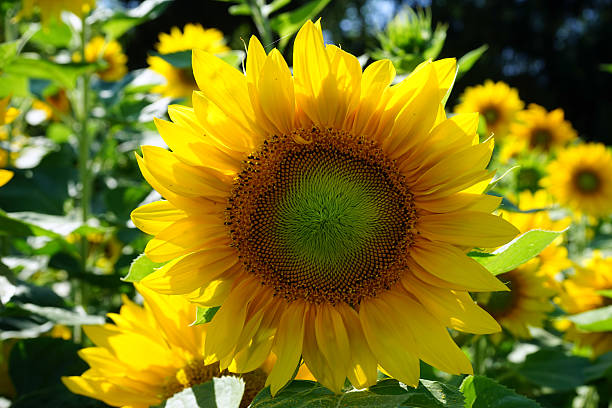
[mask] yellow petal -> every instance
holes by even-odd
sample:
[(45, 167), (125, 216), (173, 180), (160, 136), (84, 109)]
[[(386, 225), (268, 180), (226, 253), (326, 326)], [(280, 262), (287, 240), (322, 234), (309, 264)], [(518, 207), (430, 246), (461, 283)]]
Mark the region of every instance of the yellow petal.
[(155, 202), (143, 205), (132, 211), (131, 218), (137, 228), (150, 235), (155, 235), (175, 222), (188, 216), (184, 211), (177, 208), (168, 201), (157, 201)]
[(327, 361), (329, 366), (333, 368), (333, 376), (331, 383), (324, 385), (336, 393), (340, 393), (345, 381), (351, 358), (349, 340), (347, 331), (341, 316), (335, 309), (335, 307), (327, 304), (323, 304), (317, 307), (317, 312), (315, 318), (315, 327), (316, 340), (319, 350)]
[(469, 257), (459, 249), (454, 246), (445, 243), (422, 240), (414, 244), (409, 251), (411, 257), (427, 272), (441, 279), (460, 286), (469, 291), (506, 291), (509, 289), (485, 268), (477, 262)]
[(294, 129), (295, 111), (295, 99), (293, 78), (289, 69), (284, 59), (278, 50), (274, 48), (267, 57), (260, 73), (259, 87), (260, 105), (263, 111), (270, 121), (275, 125), (279, 132), (285, 134), (289, 133)]
[(10, 181), (13, 176), (13, 172), (8, 170), (0, 169), (0, 187), (4, 185)]

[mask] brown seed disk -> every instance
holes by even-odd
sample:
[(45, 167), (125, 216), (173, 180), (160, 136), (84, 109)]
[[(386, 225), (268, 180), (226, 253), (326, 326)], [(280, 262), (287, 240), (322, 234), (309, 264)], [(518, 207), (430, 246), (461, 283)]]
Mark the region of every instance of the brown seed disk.
[(394, 285), (406, 268), (405, 253), (413, 241), (413, 229), (417, 219), (413, 197), (397, 167), (374, 142), (336, 130), (313, 128), (296, 130), (289, 135), (275, 136), (264, 142), (259, 151), (249, 156), (236, 180), (229, 201), (225, 220), (232, 239), (246, 270), (258, 277), (264, 285), (273, 288), (275, 294), (290, 301), (301, 299), (314, 303), (341, 302), (356, 305), (364, 298), (372, 297)]

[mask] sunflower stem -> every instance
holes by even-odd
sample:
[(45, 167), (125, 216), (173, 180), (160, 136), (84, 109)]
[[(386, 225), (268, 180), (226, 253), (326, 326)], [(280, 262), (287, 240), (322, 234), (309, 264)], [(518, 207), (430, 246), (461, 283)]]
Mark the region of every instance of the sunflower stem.
[(250, 0), (249, 3), (255, 25), (261, 36), (263, 41), (263, 46), (265, 48), (271, 45), (273, 41), (273, 35), (268, 16), (267, 7), (264, 0)]
[[(89, 83), (89, 73), (84, 73), (80, 81), (81, 91), (81, 110), (78, 123), (79, 163), (79, 173), (81, 184), (80, 199), (81, 215), (81, 219), (83, 226), (87, 223), (90, 211), (90, 177), (89, 170), (90, 142), (87, 128), (87, 124), (89, 117), (88, 113)], [(84, 277), (87, 272), (87, 260), (89, 249), (86, 234), (81, 234), (81, 243), (80, 247), (81, 257), (81, 271)], [(83, 282), (74, 279), (73, 284), (75, 305), (79, 306), (83, 304), (84, 291)], [(84, 15), (81, 20), (82, 24), (81, 35), (81, 59), (85, 62), (85, 51), (87, 43), (86, 21)], [(81, 342), (81, 326), (75, 326), (74, 331), (74, 338), (75, 342)]]

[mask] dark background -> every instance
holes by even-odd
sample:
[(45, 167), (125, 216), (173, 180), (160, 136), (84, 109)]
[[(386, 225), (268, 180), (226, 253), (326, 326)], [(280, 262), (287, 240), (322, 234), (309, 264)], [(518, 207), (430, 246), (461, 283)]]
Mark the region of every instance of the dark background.
[[(377, 47), (374, 34), (404, 5), (415, 6), (431, 6), (434, 23), (448, 23), (447, 39), (440, 57), (458, 57), (485, 43), (489, 45), (488, 51), (466, 76), (456, 83), (448, 106), (452, 107), (465, 87), (482, 83), (485, 79), (502, 80), (519, 89), (520, 97), (527, 103), (537, 103), (549, 109), (560, 107), (566, 112), (566, 116), (584, 139), (612, 144), (612, 127), (607, 122), (612, 119), (612, 74), (600, 70), (600, 63), (612, 63), (612, 0), (568, 1), (520, 0), (444, 0), (426, 1), (361, 0), (357, 1), (332, 1), (323, 11), (321, 15), (327, 41), (341, 44), (344, 49), (358, 56)], [(159, 18), (138, 28), (126, 36), (125, 45), (131, 68), (146, 67), (146, 56), (157, 41), (158, 32), (168, 32), (173, 25), (181, 27), (188, 22), (199, 22), (205, 27), (215, 27), (224, 32), (231, 46), (236, 49), (244, 49), (241, 38), (248, 42), (249, 34), (257, 32), (248, 16), (231, 16), (227, 9), (232, 3), (216, 1), (175, 0)], [(297, 7), (305, 1), (293, 1), (285, 10)], [(291, 53), (289, 48), (284, 54), (289, 60)], [(139, 2), (131, 0), (128, 4), (135, 5)]]

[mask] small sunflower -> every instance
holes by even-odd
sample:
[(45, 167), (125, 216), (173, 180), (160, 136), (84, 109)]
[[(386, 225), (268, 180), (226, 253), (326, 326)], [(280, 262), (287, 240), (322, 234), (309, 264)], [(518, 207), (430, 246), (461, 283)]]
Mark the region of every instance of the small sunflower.
[(507, 139), (508, 143), (505, 145), (500, 154), (500, 160), (505, 161), (512, 157), (525, 151), (546, 152), (554, 151), (565, 146), (577, 138), (577, 134), (570, 122), (564, 120), (564, 113), (562, 109), (556, 109), (548, 113), (546, 109), (536, 104), (530, 104), (527, 110), (522, 111), (517, 114), (517, 121), (511, 124), (509, 135)]
[(144, 177), (166, 200), (138, 207), (131, 215), (137, 227), (154, 236), (144, 251), (153, 262), (170, 262), (142, 280), (142, 284), (162, 293), (181, 294), (202, 305), (222, 305), (211, 322), (206, 344), (207, 362), (218, 361), (232, 372), (247, 372), (260, 365), (272, 350), (278, 358), (267, 380), (273, 395), (289, 381), (301, 358), (319, 382), (339, 393), (347, 377), (357, 389), (376, 383), (378, 366), (391, 376), (415, 387), (419, 381), (419, 359), (450, 373), (471, 373), (470, 361), (451, 339), (446, 327), (473, 333), (499, 332), (498, 323), (474, 303), (467, 291), (508, 290), (504, 285), (465, 253), (469, 247), (494, 247), (507, 242), (519, 232), (503, 218), (491, 214), (501, 199), (483, 193), (493, 174), (487, 169), (494, 143), (477, 143), (478, 114), (459, 114), (447, 119), (441, 102), (452, 83), (456, 67), (455, 59), (423, 63), (403, 82), (390, 87), (396, 71), (388, 60), (376, 61), (362, 72), (358, 59), (333, 45), (324, 45), (321, 25), (308, 21), (299, 31), (294, 43), (293, 74), (277, 49), (267, 54), (255, 36), (250, 39), (245, 74), (205, 51), (193, 50), (194, 75), (201, 91), (193, 93), (193, 108), (169, 106), (171, 122), (156, 120), (158, 130), (173, 151), (151, 146), (142, 146), (143, 157), (137, 156)]
[(31, 108), (43, 111), (45, 115), (45, 119), (48, 120), (59, 121), (62, 115), (65, 115), (69, 113), (71, 108), (69, 99), (64, 89), (56, 89), (56, 90), (44, 96), (44, 101), (38, 100), (34, 100)]
[(529, 326), (534, 327), (541, 327), (549, 312), (555, 309), (550, 299), (557, 293), (547, 285), (547, 278), (539, 272), (540, 266), (540, 260), (535, 258), (511, 271), (498, 275), (499, 279), (507, 284), (510, 291), (506, 292), (484, 293), (477, 294), (476, 299), (479, 305), (489, 313), (507, 330), (516, 337), (525, 338), (530, 338)]
[[(124, 296), (120, 314), (111, 313), (107, 315), (115, 322), (99, 326), (84, 326), (84, 332), (96, 346), (81, 350), (79, 354), (91, 367), (80, 376), (63, 377), (62, 381), (72, 392), (100, 400), (111, 406), (142, 408), (157, 405), (182, 390), (226, 374), (219, 371), (219, 364), (204, 364), (203, 350), (206, 333), (205, 325), (190, 326), (196, 314), (196, 306), (179, 296), (161, 295), (137, 284), (137, 289), (144, 298), (144, 308), (137, 305)], [(264, 386), (265, 374), (259, 369), (241, 376), (245, 382), (245, 391), (241, 407), (246, 407)]]
[[(10, 96), (0, 99), (0, 140), (5, 140), (7, 136), (6, 130), (3, 129), (5, 125), (9, 124), (19, 115), (19, 110), (8, 106), (10, 102)], [(5, 185), (13, 176), (13, 172), (8, 170), (2, 169), (7, 163), (8, 155), (11, 153), (0, 149), (0, 186)]]
[(603, 217), (612, 213), (612, 153), (602, 143), (587, 143), (567, 148), (559, 152), (558, 158), (547, 166), (548, 175), (540, 182), (562, 206), (569, 207), (577, 212), (596, 217)]
[(497, 139), (504, 139), (508, 131), (510, 126), (514, 121), (518, 112), (523, 109), (524, 103), (520, 100), (517, 88), (512, 88), (505, 83), (500, 81), (495, 83), (490, 80), (486, 80), (484, 84), (472, 87), (468, 87), (460, 97), (460, 102), (454, 109), (455, 113), (462, 113), (479, 112), (485, 120), (487, 127), (487, 132), (494, 134)]
[[(518, 202), (518, 206), (521, 211), (536, 211), (530, 212), (521, 212), (499, 211), (502, 216), (512, 224), (518, 228), (521, 234), (533, 229), (539, 229), (551, 231), (561, 231), (567, 228), (571, 222), (571, 217), (566, 217), (553, 219), (547, 210), (553, 206), (553, 202), (551, 198), (545, 190), (539, 190), (533, 194), (527, 190), (519, 194)], [(563, 237), (559, 236), (537, 256), (540, 261), (538, 273), (548, 277), (548, 285), (554, 288), (558, 287), (558, 283), (556, 279), (560, 272), (571, 267), (572, 265), (568, 257), (567, 249), (563, 245)]]
[[(612, 289), (612, 257), (603, 257), (600, 251), (594, 251), (593, 256), (586, 263), (584, 267), (576, 266), (576, 273), (563, 282), (562, 289), (558, 298), (556, 299), (561, 308), (571, 315), (581, 313), (606, 306), (612, 305), (612, 298), (602, 296), (598, 291)], [(576, 342), (579, 346), (591, 348), (595, 357), (612, 350), (612, 331), (598, 332), (585, 332), (576, 327), (570, 320), (564, 319), (558, 322), (557, 327), (565, 332), (565, 336), (568, 341)]]
[[(97, 72), (100, 78), (105, 81), (116, 81), (122, 78), (127, 72), (127, 57), (123, 52), (121, 45), (115, 40), (108, 42), (101, 36), (96, 36), (90, 40), (85, 49), (85, 60), (90, 63), (97, 62), (101, 60), (107, 65)], [(79, 61), (81, 56), (75, 53), (74, 60)]]
[(96, 0), (23, 0), (21, 14), (25, 17), (31, 17), (36, 9), (40, 10), (41, 21), (45, 27), (52, 20), (60, 21), (61, 13), (63, 11), (68, 11), (80, 16), (87, 14), (91, 9), (95, 8)]
[[(170, 34), (160, 32), (159, 41), (156, 45), (156, 50), (161, 54), (167, 54), (196, 49), (200, 49), (208, 52), (212, 54), (217, 54), (226, 52), (231, 50), (225, 45), (223, 35), (219, 30), (213, 29), (205, 29), (199, 24), (186, 24), (182, 32), (178, 27), (172, 27)], [(197, 89), (197, 85), (193, 75), (191, 67), (183, 68), (178, 68), (165, 61), (163, 58), (156, 56), (149, 56), (147, 61), (151, 69), (165, 77), (167, 83), (153, 87), (153, 92), (159, 93), (165, 96), (176, 98), (190, 98), (193, 91)]]

